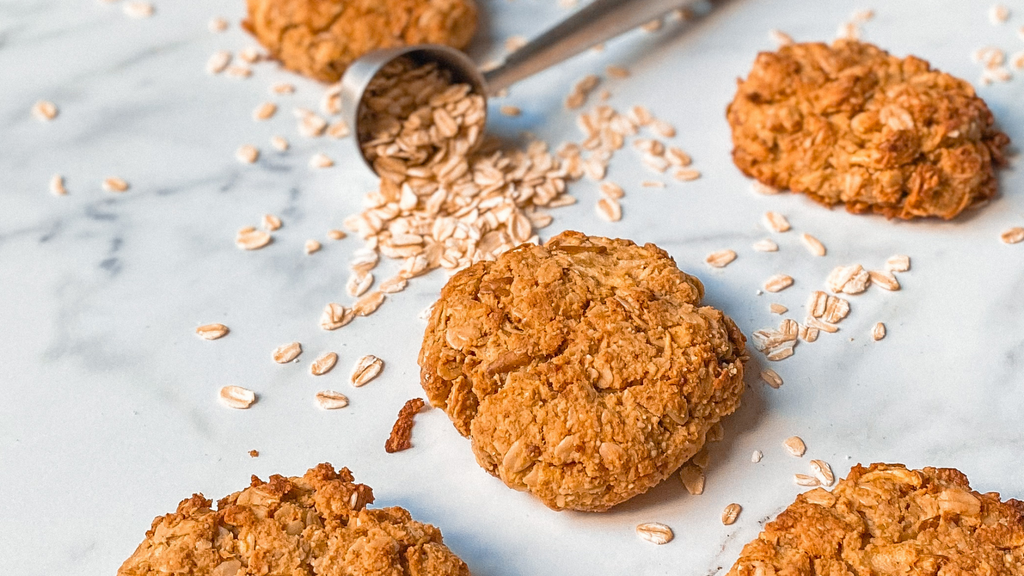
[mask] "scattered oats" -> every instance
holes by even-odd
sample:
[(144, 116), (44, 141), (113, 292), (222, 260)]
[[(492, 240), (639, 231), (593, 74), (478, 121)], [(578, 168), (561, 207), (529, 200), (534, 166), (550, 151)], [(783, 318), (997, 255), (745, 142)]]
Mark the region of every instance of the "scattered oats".
[(630, 74), (629, 70), (624, 67), (617, 65), (608, 65), (606, 68), (606, 72), (608, 76), (621, 79), (628, 78)]
[(830, 273), (826, 280), (826, 286), (834, 293), (858, 294), (866, 290), (871, 280), (870, 274), (859, 264), (855, 264), (848, 266), (838, 266)]
[(285, 82), (279, 82), (271, 85), (270, 89), (271, 93), (283, 95), (284, 94), (293, 94), (295, 91), (295, 87), (293, 84)]
[(681, 167), (688, 167), (692, 162), (692, 158), (684, 151), (676, 147), (669, 147), (666, 152), (666, 159), (672, 164)]
[(823, 460), (815, 459), (810, 461), (811, 467), (817, 477), (824, 486), (832, 486), (835, 481), (835, 476), (829, 464)]
[(312, 168), (328, 168), (334, 166), (334, 161), (323, 153), (316, 153), (310, 158), (309, 165)]
[(664, 182), (651, 180), (644, 180), (640, 183), (642, 187), (651, 188), (665, 188), (668, 186)]
[(1013, 68), (1019, 70), (1024, 68), (1024, 51), (1020, 51), (1013, 54), (1010, 58), (1010, 63)]
[(505, 49), (509, 52), (514, 52), (518, 50), (527, 44), (527, 40), (524, 36), (520, 35), (514, 35), (507, 38), (504, 44)]
[(277, 111), (277, 104), (270, 102), (265, 102), (253, 110), (253, 119), (256, 121), (264, 121), (269, 119), (275, 115)]
[(222, 403), (228, 407), (235, 409), (248, 409), (256, 400), (256, 396), (254, 392), (243, 387), (230, 385), (222, 387), (219, 392), (219, 398)]
[(703, 470), (698, 466), (691, 463), (687, 463), (680, 469), (679, 476), (682, 483), (690, 495), (699, 495), (703, 493), (706, 479)]
[(762, 195), (773, 195), (778, 194), (782, 191), (780, 189), (762, 183), (756, 180), (752, 180), (750, 186), (752, 192)]
[(583, 106), (591, 93), (596, 89), (600, 82), (600, 78), (595, 75), (587, 75), (578, 81), (574, 86), (572, 91), (565, 101), (565, 106), (570, 109), (577, 109)]
[(680, 181), (690, 181), (695, 180), (701, 177), (701, 172), (697, 170), (685, 168), (681, 168), (676, 170), (673, 174), (674, 178)]
[(326, 131), (327, 135), (336, 139), (341, 139), (347, 137), (351, 134), (351, 130), (348, 124), (344, 120), (340, 120), (329, 125)]
[(327, 231), (327, 237), (332, 240), (341, 240), (347, 237), (347, 234), (343, 231), (335, 229)]
[(799, 436), (794, 436), (787, 439), (783, 444), (787, 451), (794, 457), (802, 457), (806, 451), (806, 446), (803, 440)]
[(499, 108), (500, 113), (506, 116), (517, 117), (521, 115), (521, 110), (519, 107), (510, 105), (504, 105)]
[(394, 294), (403, 291), (407, 285), (407, 279), (399, 275), (383, 281), (379, 286), (380, 291), (386, 294)]
[(767, 384), (774, 389), (780, 388), (783, 384), (782, 379), (773, 369), (767, 368), (760, 372), (761, 379)]
[(650, 21), (642, 25), (641, 27), (644, 31), (649, 32), (655, 32), (661, 29), (663, 25), (663, 21), (659, 18)]
[(871, 280), (871, 283), (889, 291), (896, 291), (900, 289), (900, 284), (892, 272), (884, 271), (869, 271), (868, 273)]
[(263, 57), (258, 48), (251, 46), (241, 50), (238, 54), (239, 59), (249, 64), (253, 64), (257, 63), (263, 59)]
[(872, 339), (875, 341), (879, 341), (883, 339), (886, 335), (887, 329), (884, 323), (878, 322), (873, 326), (872, 331)]
[(218, 33), (226, 31), (229, 25), (227, 21), (221, 17), (214, 17), (209, 20), (208, 24), (208, 28), (210, 32), (214, 33)]
[(653, 522), (638, 524), (635, 529), (638, 536), (642, 539), (657, 545), (662, 545), (668, 543), (674, 538), (674, 534), (671, 528), (665, 524)]
[(361, 296), (366, 293), (373, 284), (374, 280), (373, 274), (365, 271), (358, 271), (351, 274), (346, 284), (346, 290), (350, 297), (356, 298)]
[(264, 231), (254, 229), (250, 227), (245, 227), (238, 231), (235, 240), (236, 246), (245, 250), (254, 250), (262, 248), (269, 244), (272, 239), (271, 235)]
[(790, 45), (794, 43), (793, 38), (788, 34), (776, 29), (771, 29), (769, 32), (769, 39), (779, 47)]
[(153, 5), (147, 2), (137, 1), (130, 1), (123, 4), (123, 11), (127, 16), (138, 19), (151, 17), (154, 13), (154, 9)]
[(786, 359), (790, 357), (794, 354), (794, 348), (792, 346), (779, 348), (767, 354), (766, 357), (769, 361), (780, 361)]
[(609, 181), (605, 181), (600, 183), (600, 192), (604, 197), (616, 200), (624, 197), (625, 193), (623, 189), (618, 185)]
[(655, 133), (664, 138), (672, 138), (676, 136), (676, 128), (664, 120), (657, 119), (652, 122), (650, 127)]
[(252, 164), (258, 160), (260, 152), (257, 148), (251, 145), (243, 145), (236, 150), (235, 157), (239, 162)]
[(731, 525), (735, 523), (742, 509), (740, 505), (736, 503), (732, 503), (724, 508), (721, 518), (723, 525)]
[(792, 228), (787, 220), (783, 215), (770, 211), (763, 216), (763, 224), (772, 231), (781, 233), (789, 230)]
[(990, 21), (992, 24), (996, 25), (1004, 23), (1009, 19), (1010, 13), (1009, 9), (1005, 6), (1000, 4), (992, 5), (988, 13)]
[(850, 15), (850, 20), (857, 23), (864, 23), (869, 21), (873, 19), (875, 14), (873, 9), (864, 9), (855, 12)]
[(753, 244), (752, 247), (755, 251), (764, 252), (775, 252), (779, 250), (777, 243), (770, 239), (764, 239)]
[(330, 303), (325, 306), (318, 324), (324, 330), (335, 330), (346, 325), (352, 321), (355, 315), (352, 310), (335, 303)]
[(811, 235), (804, 232), (801, 236), (801, 240), (810, 253), (814, 256), (822, 257), (826, 255), (826, 248), (818, 239)]
[(374, 291), (360, 298), (353, 306), (353, 311), (356, 316), (368, 316), (377, 310), (382, 304), (386, 297), (384, 293), (380, 291)]
[(272, 136), (270, 140), (272, 146), (276, 149), (283, 152), (289, 149), (290, 145), (287, 139), (281, 136)]
[(711, 266), (717, 268), (723, 268), (736, 259), (737, 255), (733, 250), (726, 249), (709, 254), (705, 259), (705, 262)]
[(597, 214), (603, 219), (610, 222), (616, 222), (622, 219), (622, 211), (621, 206), (618, 201), (612, 198), (605, 197), (599, 200), (596, 206)]
[(794, 481), (797, 485), (807, 487), (817, 487), (821, 485), (821, 483), (819, 479), (813, 476), (804, 474), (798, 474), (800, 473), (794, 475)]
[(384, 366), (383, 360), (373, 355), (366, 355), (359, 359), (354, 366), (350, 376), (350, 381), (354, 387), (360, 387), (368, 383), (379, 375)]
[(59, 174), (54, 174), (51, 178), (49, 184), (49, 189), (52, 194), (60, 196), (67, 195), (67, 191), (65, 185), (64, 177)]
[(102, 186), (104, 190), (111, 192), (124, 192), (128, 190), (130, 186), (125, 180), (117, 177), (108, 177), (103, 181)]
[(776, 293), (781, 291), (791, 286), (794, 281), (792, 277), (784, 274), (776, 274), (769, 278), (764, 284), (764, 288), (767, 292)]
[(322, 390), (315, 394), (316, 401), (320, 408), (327, 410), (331, 410), (340, 409), (348, 406), (349, 402), (348, 398), (343, 394), (339, 392), (331, 390)]
[(769, 312), (776, 314), (783, 314), (787, 312), (788, 308), (781, 304), (775, 303), (771, 303), (769, 307)]
[(759, 450), (754, 450), (752, 453), (751, 457), (751, 461), (752, 463), (756, 463), (760, 462), (763, 457), (763, 453)]
[(840, 25), (836, 33), (836, 38), (839, 39), (860, 40), (860, 30), (856, 24), (852, 22), (847, 22)]
[(697, 454), (692, 457), (690, 461), (693, 465), (697, 466), (702, 469), (706, 469), (708, 467), (710, 458), (709, 452), (705, 446)]
[(573, 8), (577, 6), (578, 0), (558, 0), (559, 7), (564, 8)]
[(301, 354), (302, 350), (301, 344), (298, 342), (293, 342), (279, 346), (273, 350), (272, 357), (274, 362), (281, 364), (287, 363), (293, 361)]
[(422, 310), (417, 315), (418, 319), (425, 321), (429, 321), (434, 309), (434, 304), (432, 303)]
[(910, 258), (905, 255), (895, 255), (886, 260), (885, 266), (888, 271), (896, 273), (909, 271), (910, 267)]
[(226, 67), (224, 71), (227, 76), (238, 79), (246, 79), (252, 76), (252, 71), (248, 66), (240, 65), (232, 65)]
[(230, 332), (229, 328), (223, 324), (217, 323), (213, 323), (211, 324), (203, 325), (196, 328), (195, 333), (201, 338), (207, 340), (214, 340), (222, 338)]
[(58, 114), (58, 109), (54, 103), (47, 101), (37, 101), (32, 108), (32, 114), (38, 119), (42, 121), (49, 121), (54, 119)]
[(261, 224), (264, 229), (268, 231), (275, 231), (281, 228), (282, 224), (281, 220), (277, 216), (270, 214), (264, 214), (261, 221)]
[(814, 329), (829, 333), (835, 333), (839, 331), (839, 327), (832, 323), (812, 317), (807, 317), (804, 322), (809, 329)]
[(329, 372), (336, 364), (339, 356), (333, 352), (327, 352), (316, 359), (310, 366), (310, 373), (315, 376), (320, 376)]
[(342, 112), (341, 99), (341, 84), (337, 83), (328, 88), (321, 97), (320, 104), (321, 111), (325, 114), (330, 115), (338, 115)]
[(310, 239), (305, 242), (304, 246), (304, 250), (307, 255), (310, 255), (314, 253), (319, 251), (322, 247), (320, 242), (314, 239)]
[(1000, 236), (1003, 243), (1008, 244), (1015, 244), (1024, 241), (1024, 227), (1013, 227), (1003, 232)]

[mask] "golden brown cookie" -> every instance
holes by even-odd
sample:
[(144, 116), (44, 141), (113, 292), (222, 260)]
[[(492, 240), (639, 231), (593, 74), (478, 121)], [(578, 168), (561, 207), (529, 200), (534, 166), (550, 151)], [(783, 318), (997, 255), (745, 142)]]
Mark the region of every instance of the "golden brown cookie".
[(414, 521), (406, 510), (396, 507), (371, 510), (364, 507), (374, 499), (370, 487), (357, 483), (347, 468), (336, 471), (327, 463), (314, 467), (301, 477), (271, 476), (268, 483), (253, 477), (250, 487), (219, 500), (215, 511), (210, 501), (198, 493), (180, 503), (175, 513), (157, 517), (134, 554), (121, 565), (117, 576), (237, 576), (315, 574), (319, 576), (470, 576), (467, 566), (443, 544), (439, 529)]
[(743, 389), (744, 338), (730, 318), (714, 308), (699, 306), (705, 289), (699, 280), (680, 271), (666, 252), (655, 246), (565, 232), (541, 246), (525, 244), (490, 261), (478, 263), (451, 277), (434, 307), (420, 353), (421, 381), (432, 405), (444, 409), (460, 433), (470, 436), (478, 464), (513, 488), (530, 491), (552, 509), (601, 511), (644, 492), (665, 479), (702, 448), (709, 428), (738, 407)]
[(969, 83), (932, 69), (927, 62), (915, 57), (897, 58), (870, 44), (838, 39), (831, 47), (820, 43), (795, 44), (759, 54), (747, 79), (739, 81), (736, 96), (726, 111), (734, 143), (733, 160), (740, 170), (767, 185), (804, 193), (827, 206), (843, 203), (851, 213), (873, 212), (900, 219), (930, 216), (951, 219), (965, 209), (990, 199), (998, 189), (993, 167), (1004, 162), (1002, 151), (1010, 139), (993, 126), (993, 115)]
[(424, 43), (442, 44), (462, 49), (468, 46), (477, 27), (477, 11), (474, 0), (247, 0), (248, 16), (242, 26), (255, 36), (274, 58), (278, 60), (287, 68), (321, 81), (337, 82), (348, 65), (361, 55), (376, 49)]
[(900, 464), (873, 464), (867, 468), (858, 465), (831, 492), (818, 488), (797, 496), (797, 501), (766, 526), (758, 539), (746, 545), (728, 576), (813, 576), (820, 575), (881, 576), (962, 576), (993, 575), (1018, 576), (1024, 573), (1024, 503), (1013, 499), (1003, 502), (997, 493), (982, 494), (971, 490), (966, 477), (956, 469), (938, 468), (911, 470)]

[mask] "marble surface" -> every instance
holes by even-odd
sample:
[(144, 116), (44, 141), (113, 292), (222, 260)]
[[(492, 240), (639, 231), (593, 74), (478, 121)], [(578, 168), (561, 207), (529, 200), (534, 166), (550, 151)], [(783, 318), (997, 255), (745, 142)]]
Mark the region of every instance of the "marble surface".
[[(322, 460), (349, 467), (375, 490), (378, 505), (401, 505), (444, 530), (445, 540), (479, 575), (592, 574), (724, 574), (745, 542), (802, 490), (791, 481), (813, 458), (826, 459), (841, 476), (856, 462), (890, 461), (961, 468), (979, 490), (1024, 497), (1024, 304), (1024, 245), (1004, 246), (998, 233), (1024, 222), (1021, 172), (1013, 167), (1002, 172), (1000, 198), (954, 222), (895, 222), (826, 210), (797, 195), (757, 196), (732, 164), (724, 108), (757, 51), (774, 47), (766, 32), (777, 27), (799, 40), (828, 40), (855, 9), (874, 7), (877, 17), (863, 27), (864, 37), (900, 54), (914, 53), (972, 82), (981, 74), (970, 53), (985, 44), (1020, 51), (1024, 1), (1009, 2), (1011, 22), (993, 27), (985, 3), (944, 0), (865, 3), (845, 0), (731, 0), (691, 24), (670, 23), (657, 33), (634, 32), (517, 86), (506, 101), (524, 109), (516, 120), (494, 114), (491, 130), (509, 137), (528, 129), (553, 144), (579, 136), (561, 102), (574, 80), (614, 62), (633, 71), (628, 80), (606, 80), (613, 107), (644, 104), (679, 128), (676, 143), (693, 154), (702, 179), (656, 191), (638, 186), (649, 174), (631, 151), (617, 154), (608, 176), (627, 187), (623, 221), (609, 224), (595, 216), (596, 184), (585, 180), (570, 187), (580, 203), (556, 210), (545, 237), (567, 228), (658, 243), (706, 283), (709, 303), (727, 310), (746, 333), (778, 323), (767, 304), (780, 301), (802, 320), (804, 299), (836, 265), (858, 262), (876, 268), (894, 252), (911, 255), (913, 270), (899, 277), (904, 290), (857, 295), (840, 332), (800, 346), (795, 356), (773, 366), (786, 381), (779, 391), (765, 387), (755, 375), (766, 362), (755, 352), (742, 408), (725, 422), (726, 439), (712, 445), (706, 493), (690, 497), (675, 478), (606, 514), (555, 513), (485, 474), (441, 411), (418, 415), (413, 449), (388, 456), (382, 446), (402, 402), (420, 393), (415, 361), (424, 324), (416, 314), (434, 299), (446, 276), (439, 272), (415, 282), (374, 315), (333, 333), (315, 324), (326, 301), (345, 301), (346, 262), (360, 242), (351, 237), (306, 257), (302, 243), (340, 225), (374, 185), (347, 140), (305, 139), (296, 133), (292, 107), (315, 107), (324, 88), (264, 63), (248, 81), (209, 76), (203, 69), (210, 53), (254, 44), (238, 27), (243, 1), (157, 2), (153, 18), (126, 18), (120, 5), (86, 0), (27, 0), (0, 3), (0, 462), (0, 573), (15, 575), (111, 575), (138, 544), (152, 519), (195, 491), (216, 498), (248, 484), (249, 475), (298, 474)], [(568, 13), (551, 0), (486, 1), (485, 31), (473, 52), (483, 60), (500, 54), (505, 37), (535, 34)], [(1011, 138), (1024, 142), (1024, 78), (978, 88)], [(234, 232), (269, 211), (286, 223), (265, 250), (244, 253), (233, 245)], [(348, 367), (366, 352), (380, 355), (388, 364), (381, 378), (356, 391), (347, 384)], [(252, 387), (261, 398), (249, 411), (232, 411), (216, 402), (216, 391), (226, 383)], [(634, 536), (635, 524), (658, 520), (675, 528), (676, 541), (658, 548)], [(318, 410), (311, 395), (327, 386), (348, 392), (352, 405), (335, 413)], [(340, 353), (341, 368), (317, 380), (307, 373), (308, 361), (326, 349)], [(300, 340), (306, 351), (297, 365), (277, 366), (269, 358), (274, 346)], [(766, 278), (779, 271), (795, 277), (795, 287), (774, 296), (755, 293)], [(759, 221), (767, 209), (787, 215), (795, 231), (772, 236)], [(200, 341), (192, 330), (209, 321), (230, 325), (231, 335), (216, 342)], [(710, 270), (703, 256), (722, 247), (735, 249), (740, 258), (724, 270)], [(28, 111), (41, 98), (57, 103), (61, 113), (54, 122), (39, 123)], [(817, 235), (830, 250), (826, 258), (811, 258), (798, 241), (801, 231)], [(245, 142), (261, 147), (264, 156), (254, 166), (237, 163), (233, 151)], [(791, 434), (805, 438), (809, 456), (795, 460), (780, 445)], [(270, 122), (252, 122), (252, 108), (271, 99), (282, 109)], [(718, 517), (730, 501), (744, 506), (738, 523), (723, 527)], [(113, 195), (99, 186), (108, 175), (127, 179), (131, 191)], [(46, 184), (54, 172), (67, 176), (68, 196), (51, 196)], [(333, 169), (310, 170), (307, 159), (320, 150), (338, 161)], [(770, 235), (782, 246), (776, 254), (754, 253), (750, 244)], [(267, 87), (278, 80), (296, 83), (297, 94), (271, 97)], [(294, 143), (288, 153), (273, 152), (267, 138), (282, 133)], [(233, 21), (224, 34), (209, 33), (206, 22), (216, 14)], [(868, 333), (876, 321), (886, 322), (890, 335), (876, 344)], [(765, 452), (761, 463), (750, 463), (753, 450)]]

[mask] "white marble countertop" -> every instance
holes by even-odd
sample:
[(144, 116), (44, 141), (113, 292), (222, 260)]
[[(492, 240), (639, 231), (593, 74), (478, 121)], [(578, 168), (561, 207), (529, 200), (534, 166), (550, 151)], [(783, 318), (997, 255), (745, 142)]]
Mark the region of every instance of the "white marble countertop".
[[(322, 460), (348, 467), (374, 490), (378, 505), (400, 505), (441, 528), (447, 542), (478, 575), (595, 574), (724, 574), (746, 542), (800, 491), (791, 475), (806, 472), (809, 458), (825, 458), (841, 477), (856, 462), (889, 461), (960, 468), (979, 490), (1024, 497), (1024, 303), (1024, 245), (1001, 244), (999, 232), (1024, 223), (1021, 173), (1012, 167), (1001, 173), (1001, 196), (984, 209), (952, 222), (895, 222), (826, 210), (797, 195), (757, 196), (732, 163), (724, 109), (758, 50), (774, 48), (767, 31), (775, 27), (800, 40), (829, 40), (853, 11), (873, 6), (877, 16), (863, 27), (864, 37), (899, 55), (912, 53), (973, 82), (981, 73), (970, 53), (988, 44), (1012, 53), (1023, 49), (1024, 1), (1013, 0), (1008, 24), (990, 25), (986, 3), (947, 0), (884, 2), (793, 0), (731, 0), (692, 24), (670, 23), (657, 33), (635, 32), (517, 86), (508, 100), (525, 111), (518, 119), (495, 116), (490, 128), (501, 135), (530, 130), (553, 144), (580, 137), (561, 102), (575, 79), (615, 63), (633, 71), (628, 80), (605, 79), (615, 107), (643, 104), (679, 128), (675, 143), (692, 153), (703, 178), (657, 191), (638, 186), (650, 174), (628, 150), (615, 156), (608, 177), (627, 186), (623, 221), (609, 224), (595, 216), (596, 184), (586, 180), (571, 186), (580, 203), (555, 210), (545, 237), (567, 228), (658, 243), (706, 283), (707, 301), (731, 314), (746, 333), (779, 323), (767, 304), (780, 301), (801, 321), (804, 300), (835, 265), (858, 262), (876, 268), (892, 253), (910, 254), (914, 268), (899, 277), (904, 290), (851, 296), (853, 311), (838, 333), (798, 347), (795, 357), (773, 365), (786, 382), (774, 391), (756, 379), (765, 359), (755, 352), (742, 408), (725, 422), (726, 440), (712, 445), (706, 492), (690, 497), (675, 478), (606, 514), (555, 513), (483, 472), (442, 411), (419, 414), (411, 450), (388, 456), (382, 446), (402, 402), (420, 393), (416, 357), (424, 324), (417, 317), (446, 279), (440, 272), (414, 282), (372, 316), (332, 333), (317, 328), (324, 303), (345, 300), (346, 263), (360, 241), (327, 242), (323, 234), (357, 209), (375, 181), (357, 160), (349, 140), (300, 138), (290, 109), (316, 106), (324, 88), (265, 63), (247, 81), (208, 75), (203, 68), (211, 53), (255, 44), (238, 26), (243, 1), (156, 2), (151, 19), (128, 19), (119, 5), (86, 0), (26, 0), (0, 3), (0, 445), (0, 573), (25, 576), (111, 575), (141, 540), (152, 519), (196, 491), (215, 499), (247, 485), (250, 474), (299, 474)], [(505, 37), (535, 34), (567, 13), (552, 0), (489, 1), (476, 54), (483, 59), (500, 54)], [(1024, 77), (978, 89), (1014, 142), (1024, 142)], [(243, 253), (233, 245), (235, 231), (270, 211), (285, 221), (272, 246)], [(368, 352), (388, 362), (382, 377), (357, 391), (348, 387), (348, 366)], [(759, 221), (767, 209), (787, 215), (795, 231), (776, 235), (779, 253), (756, 253), (750, 244), (769, 235)], [(232, 411), (216, 402), (217, 390), (228, 383), (257, 390), (260, 401), (248, 411)], [(634, 526), (656, 520), (675, 528), (676, 540), (658, 548), (635, 537)], [(346, 391), (352, 405), (334, 413), (317, 409), (311, 395), (328, 386)], [(318, 380), (307, 373), (308, 361), (326, 349), (340, 353), (340, 368)], [(275, 366), (269, 351), (295, 339), (307, 350), (297, 365)], [(771, 297), (755, 292), (776, 271), (794, 276), (795, 287)], [(195, 326), (218, 321), (232, 328), (229, 337), (209, 343), (194, 336)], [(722, 271), (707, 268), (704, 255), (724, 247), (738, 251), (739, 259)], [(830, 250), (826, 258), (810, 258), (798, 240), (801, 231), (817, 235)], [(28, 112), (36, 100), (52, 100), (61, 110), (56, 120), (43, 124)], [(795, 460), (780, 445), (791, 434), (805, 438), (809, 456)], [(248, 142), (264, 151), (254, 166), (237, 163), (233, 151)], [(251, 110), (268, 99), (282, 106), (273, 120), (256, 124)], [(738, 523), (724, 527), (718, 517), (730, 501), (744, 505)], [(334, 169), (310, 170), (307, 159), (320, 150), (336, 160)], [(122, 176), (132, 187), (122, 195), (99, 187), (106, 176)], [(52, 196), (46, 186), (54, 172), (66, 176), (68, 196)], [(267, 87), (278, 80), (296, 83), (297, 94), (272, 97)], [(206, 24), (216, 14), (233, 22), (227, 33), (212, 34)], [(267, 139), (283, 133), (294, 145), (286, 154), (272, 150)], [(307, 257), (301, 248), (308, 237), (324, 240), (323, 251)], [(873, 343), (868, 332), (880, 320), (890, 328), (886, 339)], [(754, 449), (765, 452), (760, 464), (749, 461)]]

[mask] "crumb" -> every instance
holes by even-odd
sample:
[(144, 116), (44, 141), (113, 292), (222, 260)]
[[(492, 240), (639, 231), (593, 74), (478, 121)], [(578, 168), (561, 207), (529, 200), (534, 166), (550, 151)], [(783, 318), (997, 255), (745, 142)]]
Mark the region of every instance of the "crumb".
[(424, 400), (420, 398), (414, 398), (406, 402), (399, 412), (398, 416), (390, 435), (385, 444), (386, 452), (392, 453), (405, 450), (411, 447), (411, 437), (415, 414), (419, 412), (425, 405)]

